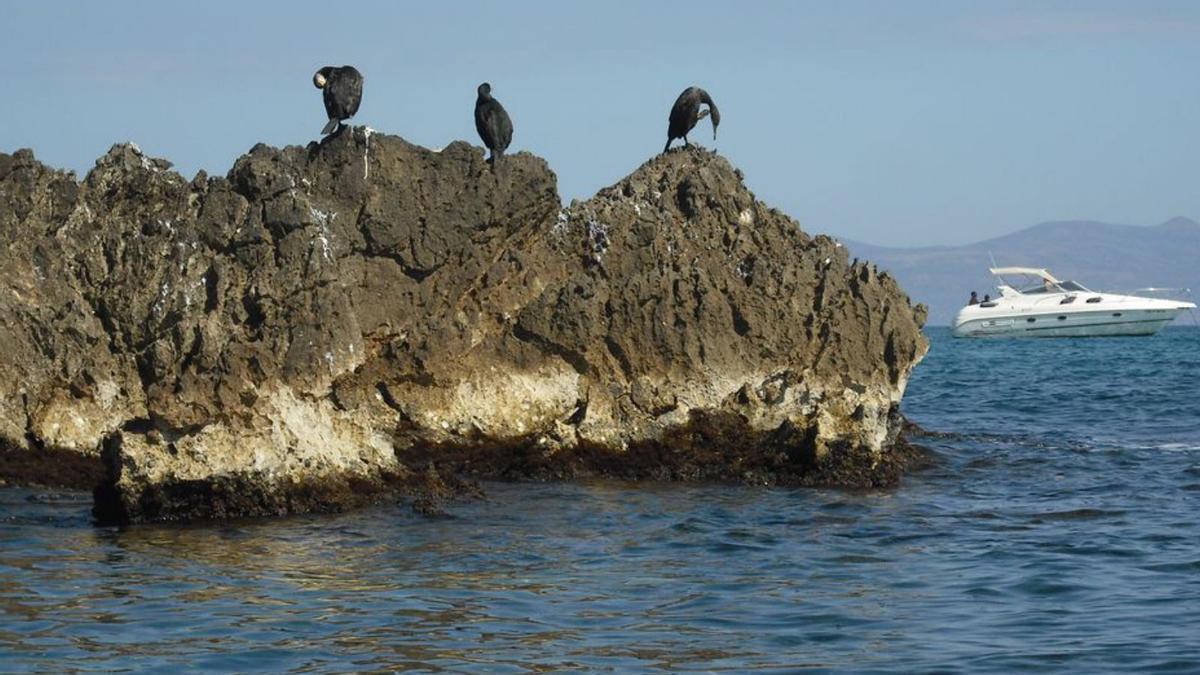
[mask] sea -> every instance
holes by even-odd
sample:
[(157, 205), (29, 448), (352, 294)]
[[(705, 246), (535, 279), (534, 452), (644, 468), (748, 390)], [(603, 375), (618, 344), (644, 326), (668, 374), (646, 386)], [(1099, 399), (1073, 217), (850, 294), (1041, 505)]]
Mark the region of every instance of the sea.
[(946, 329), (930, 328), (931, 350), (912, 376), (902, 409), (928, 433), (916, 440), (931, 451), (929, 466), (906, 477), (899, 488), (875, 491), (606, 482), (485, 485), (485, 499), (451, 504), (443, 517), (420, 516), (403, 504), (341, 514), (183, 526), (94, 527), (89, 514), (90, 494), (0, 487), (0, 671), (473, 672), (609, 671), (778, 672), (1200, 672), (1200, 328), (1184, 326), (1146, 338), (954, 340)]

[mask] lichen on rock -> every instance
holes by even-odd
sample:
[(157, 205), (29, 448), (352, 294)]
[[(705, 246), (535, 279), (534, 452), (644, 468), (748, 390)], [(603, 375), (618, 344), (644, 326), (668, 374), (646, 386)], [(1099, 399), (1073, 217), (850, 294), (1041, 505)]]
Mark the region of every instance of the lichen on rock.
[(0, 155), (0, 375), (0, 443), (32, 453), (53, 450), (103, 457), (108, 477), (97, 491), (97, 514), (105, 522), (222, 517), (345, 508), (379, 496), (430, 468), (488, 477), (600, 475), (793, 483), (882, 484), (896, 477), (898, 407), (909, 373), (928, 347), (919, 330), (924, 317), (891, 278), (866, 263), (851, 263), (833, 239), (805, 234), (796, 222), (757, 201), (725, 158), (696, 148), (661, 154), (592, 199), (561, 207), (554, 175), (542, 159), (518, 152), (493, 172), (478, 148), (457, 141), (437, 153), (385, 134), (355, 127), (309, 147), (255, 147), (223, 177), (184, 178), (129, 144), (115, 146), (83, 180), (43, 166), (27, 151)]

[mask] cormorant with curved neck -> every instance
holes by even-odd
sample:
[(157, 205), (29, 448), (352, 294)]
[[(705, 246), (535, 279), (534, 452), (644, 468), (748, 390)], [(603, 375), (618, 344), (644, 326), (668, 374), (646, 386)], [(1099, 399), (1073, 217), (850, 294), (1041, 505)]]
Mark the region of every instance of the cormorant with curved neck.
[[(671, 141), (676, 138), (683, 138), (686, 147), (688, 144), (687, 135), (701, 119), (711, 114), (711, 121), (713, 129), (713, 136), (715, 141), (720, 118), (719, 110), (708, 93), (699, 87), (692, 86), (684, 90), (676, 100), (671, 110), (669, 117), (668, 139), (663, 152), (669, 149)], [(699, 106), (703, 103), (707, 106), (706, 110), (701, 111)]]
[(316, 87), (323, 90), (324, 105), (330, 121), (322, 130), (322, 135), (326, 135), (341, 127), (341, 122), (355, 115), (361, 103), (363, 84), (363, 76), (355, 67), (346, 65), (341, 67), (327, 66), (320, 69), (313, 75), (313, 82)]
[(485, 145), (491, 152), (490, 162), (495, 166), (511, 142), (513, 130), (513, 126), (510, 118), (503, 106), (491, 95), (491, 85), (485, 81), (477, 87), (477, 98), (474, 111), (476, 128)]

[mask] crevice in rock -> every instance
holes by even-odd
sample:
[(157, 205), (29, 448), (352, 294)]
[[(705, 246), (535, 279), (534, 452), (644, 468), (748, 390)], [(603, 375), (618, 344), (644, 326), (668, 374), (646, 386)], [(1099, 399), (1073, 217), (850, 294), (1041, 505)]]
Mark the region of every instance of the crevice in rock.
[(362, 255), (366, 258), (375, 258), (391, 260), (397, 265), (403, 274), (418, 283), (422, 282), (440, 269), (441, 265), (434, 266), (429, 268), (419, 267), (414, 266), (408, 263), (403, 256), (397, 253), (392, 253), (376, 251), (364, 251)]
[(565, 421), (567, 424), (578, 427), (583, 422), (586, 417), (589, 403), (588, 399), (580, 399), (576, 401), (576, 406), (572, 413)]
[(248, 293), (242, 297), (242, 306), (246, 315), (243, 325), (251, 334), (257, 335), (261, 335), (262, 329), (266, 319), (266, 315), (261, 304), (261, 297), (257, 296), (253, 296)]
[(810, 319), (814, 319), (820, 315), (825, 303), (825, 296), (827, 281), (827, 271), (818, 269), (816, 273), (817, 279), (817, 284), (813, 294), (813, 305)]
[(376, 389), (380, 395), (384, 404), (397, 413), (402, 421), (408, 423), (412, 422), (411, 417), (401, 404), (395, 399), (385, 381), (376, 383)]
[(883, 355), (885, 364), (887, 365), (889, 376), (889, 380), (894, 384), (899, 381), (899, 366), (894, 334), (889, 333), (886, 340)]
[(750, 331), (750, 325), (736, 305), (731, 305), (732, 323), (735, 333), (744, 338)]
[(609, 352), (618, 363), (623, 374), (627, 380), (633, 377), (633, 370), (632, 365), (624, 351), (621, 347), (610, 335), (606, 335), (604, 339), (605, 346)]
[(212, 264), (204, 274), (206, 297), (204, 313), (211, 313), (218, 308), (219, 295), (218, 294), (218, 285), (219, 279), (216, 265)]
[(155, 428), (153, 421), (147, 417), (136, 417), (125, 421), (120, 427), (121, 431), (130, 433), (141, 434), (147, 433)]
[(560, 358), (569, 365), (580, 375), (587, 375), (591, 368), (584, 355), (525, 328), (518, 322), (512, 326), (512, 335), (520, 341), (533, 344)]

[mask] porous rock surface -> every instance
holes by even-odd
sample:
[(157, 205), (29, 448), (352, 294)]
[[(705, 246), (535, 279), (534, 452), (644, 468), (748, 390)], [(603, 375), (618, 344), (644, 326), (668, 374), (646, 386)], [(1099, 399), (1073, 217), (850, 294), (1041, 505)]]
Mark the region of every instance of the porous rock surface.
[(542, 159), (518, 152), (493, 171), (478, 148), (459, 141), (435, 152), (365, 128), (354, 128), (309, 147), (255, 147), (224, 176), (187, 180), (131, 145), (116, 145), (83, 180), (40, 164), (28, 150), (0, 156), (0, 442), (13, 451), (100, 454), (107, 476), (95, 493), (101, 521), (205, 518), (347, 508), (385, 493), (431, 467), (492, 477), (567, 477), (598, 474), (624, 477), (877, 485), (895, 481), (900, 464), (898, 407), (909, 373), (928, 347), (919, 330), (925, 316), (887, 275), (847, 257), (833, 239), (805, 234), (796, 222), (757, 201), (726, 159), (695, 147), (659, 155), (593, 199), (561, 207), (554, 175)]

